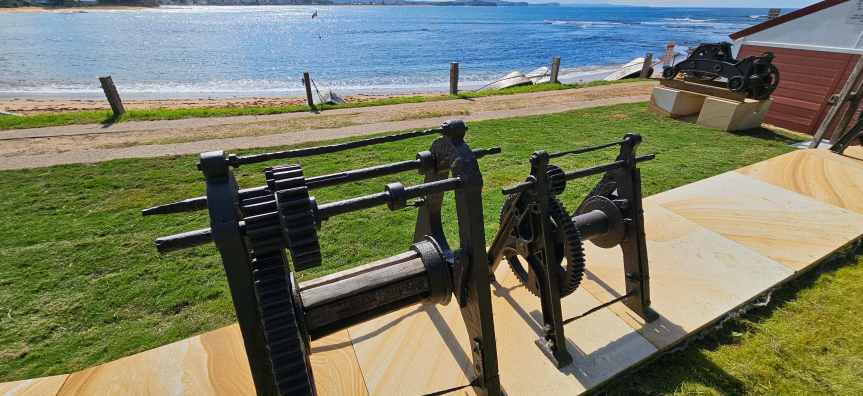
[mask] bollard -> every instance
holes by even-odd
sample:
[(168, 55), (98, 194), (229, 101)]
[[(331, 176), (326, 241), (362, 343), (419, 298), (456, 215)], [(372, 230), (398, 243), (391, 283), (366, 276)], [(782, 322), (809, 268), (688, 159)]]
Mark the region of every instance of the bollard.
[(116, 88), (112, 80), (111, 76), (104, 76), (99, 78), (100, 82), (104, 92), (113, 112), (114, 116), (119, 116), (125, 113), (122, 103)]
[(458, 95), (458, 62), (451, 62), (450, 73), (450, 95)]
[(553, 60), (551, 70), (551, 75), (550, 79), (549, 84), (553, 84), (557, 83), (560, 66), (561, 57), (553, 57)]
[(653, 53), (647, 53), (645, 57), (645, 60), (639, 77), (642, 78), (649, 78), (649, 71), (651, 67), (652, 61)]
[(313, 109), (315, 108), (312, 95), (310, 77), (308, 72), (306, 71), (307, 72), (303, 72), (303, 76), (304, 82), (307, 98), (308, 105)]

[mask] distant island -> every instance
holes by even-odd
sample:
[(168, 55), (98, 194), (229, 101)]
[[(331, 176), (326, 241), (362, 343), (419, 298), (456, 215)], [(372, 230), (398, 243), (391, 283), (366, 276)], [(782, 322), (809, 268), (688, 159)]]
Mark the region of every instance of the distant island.
[(490, 0), (460, 0), (444, 1), (410, 0), (0, 0), (0, 8), (35, 7), (40, 7), (48, 9), (67, 8), (78, 8), (83, 9), (100, 7), (158, 7), (162, 5), (407, 5), (430, 6), (476, 6), (533, 7), (561, 7), (560, 3), (555, 2), (543, 3), (530, 3), (522, 1)]

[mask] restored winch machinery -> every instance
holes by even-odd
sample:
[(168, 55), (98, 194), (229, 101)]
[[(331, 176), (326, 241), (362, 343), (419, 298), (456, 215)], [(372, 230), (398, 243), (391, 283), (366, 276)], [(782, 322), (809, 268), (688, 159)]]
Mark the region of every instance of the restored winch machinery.
[[(629, 133), (619, 142), (561, 153), (533, 152), (530, 173), (525, 182), (502, 190), (507, 196), (501, 211), (500, 229), (487, 251), (482, 200), (483, 181), (478, 159), (501, 152), (499, 148), (472, 150), (463, 139), (468, 128), (460, 119), (443, 122), (440, 128), (365, 139), (342, 144), (246, 156), (226, 155), (222, 152), (202, 153), (198, 166), (206, 182), (206, 195), (144, 210), (143, 216), (209, 210), (211, 227), (156, 239), (157, 250), (162, 253), (214, 243), (222, 259), (258, 395), (316, 395), (309, 358), (311, 341), (416, 303), (448, 305), (454, 295), (468, 332), (474, 372), (470, 385), (478, 395), (501, 395), (490, 291), (496, 267), (506, 258), (520, 281), (541, 300), (544, 328), (536, 344), (557, 368), (573, 362), (566, 348), (563, 325), (619, 301), (650, 322), (658, 317), (649, 307), (648, 264), (641, 203), (639, 164), (654, 157), (634, 155), (642, 137)], [(296, 273), (323, 265), (318, 232), (328, 218), (383, 205), (394, 211), (414, 206), (418, 211), (413, 243), (405, 253), (303, 283), (296, 282)], [(239, 190), (231, 168), (274, 160), (283, 160), (337, 152), (438, 133), (429, 150), (418, 153), (416, 159), (309, 178), (299, 164), (288, 164), (269, 167), (264, 170), (266, 186)], [(576, 317), (563, 320), (560, 299), (577, 290), (586, 266), (581, 243), (587, 239), (602, 248), (622, 247), (627, 294)], [(383, 192), (330, 203), (319, 203), (308, 191), (415, 170), (424, 176), (423, 183), (407, 187), (400, 183), (386, 184)], [(616, 146), (621, 150), (612, 163), (569, 172), (548, 163), (552, 159)], [(571, 217), (557, 196), (565, 190), (567, 181), (594, 175), (604, 176)], [(458, 225), (458, 248), (448, 245), (441, 213), (447, 191), (453, 191)]]
[(772, 63), (775, 56), (772, 52), (765, 52), (760, 57), (749, 56), (740, 60), (734, 59), (730, 42), (712, 43), (714, 44), (704, 43), (699, 45), (687, 59), (673, 66), (663, 69), (663, 78), (669, 80), (673, 79), (681, 72), (702, 81), (709, 82), (722, 78), (726, 79), (728, 89), (735, 92), (745, 92), (750, 99), (763, 100), (768, 99), (778, 86), (779, 82), (779, 69)]

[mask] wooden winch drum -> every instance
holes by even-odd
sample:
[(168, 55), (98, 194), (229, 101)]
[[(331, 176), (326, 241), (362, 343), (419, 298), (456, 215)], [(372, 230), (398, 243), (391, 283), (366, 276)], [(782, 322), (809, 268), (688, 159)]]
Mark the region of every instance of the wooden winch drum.
[(303, 314), (299, 315), (305, 322), (305, 326), (312, 341), (344, 329), (367, 321), (402, 308), (420, 303), (429, 305), (438, 304), (447, 305), (451, 299), (453, 282), (450, 267), (440, 247), (432, 237), (427, 238), (412, 245), (409, 251), (401, 254), (310, 281), (298, 284)]

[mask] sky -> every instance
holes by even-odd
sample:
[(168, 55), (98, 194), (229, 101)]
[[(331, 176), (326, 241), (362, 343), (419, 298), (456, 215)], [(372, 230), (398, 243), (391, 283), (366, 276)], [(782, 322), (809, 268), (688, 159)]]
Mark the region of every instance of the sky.
[(526, 0), (530, 2), (539, 2), (556, 1), (562, 4), (569, 3), (578, 3), (589, 4), (593, 3), (606, 4), (633, 5), (659, 7), (721, 7), (760, 8), (783, 8), (796, 9), (805, 7), (820, 1), (821, 0), (759, 0), (755, 1), (751, 0), (546, 0)]

